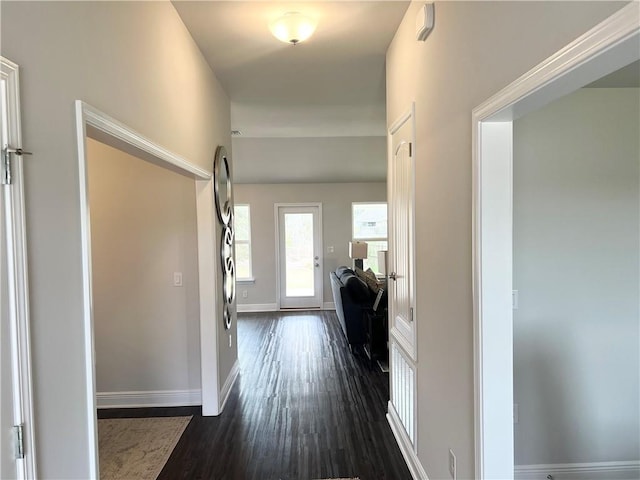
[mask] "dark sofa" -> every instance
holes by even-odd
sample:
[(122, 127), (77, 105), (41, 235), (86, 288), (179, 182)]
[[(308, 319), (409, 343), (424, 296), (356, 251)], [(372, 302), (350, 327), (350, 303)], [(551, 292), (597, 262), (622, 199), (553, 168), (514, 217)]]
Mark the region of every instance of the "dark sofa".
[(342, 266), (337, 268), (335, 272), (330, 273), (332, 291), (337, 315), (348, 342), (352, 347), (358, 345), (362, 345), (366, 342), (365, 331), (365, 325), (363, 319), (365, 311), (371, 310), (376, 297), (365, 281), (358, 277), (354, 271), (347, 267)]

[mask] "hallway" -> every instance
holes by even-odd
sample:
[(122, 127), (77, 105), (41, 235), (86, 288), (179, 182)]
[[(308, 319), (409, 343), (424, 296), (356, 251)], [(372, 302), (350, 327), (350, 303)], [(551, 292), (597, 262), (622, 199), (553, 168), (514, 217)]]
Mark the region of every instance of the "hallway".
[(218, 417), (201, 417), (199, 407), (141, 409), (99, 411), (100, 418), (126, 416), (195, 415), (158, 479), (302, 480), (357, 476), (362, 480), (386, 479), (399, 480), (411, 478), (385, 417), (388, 394), (388, 375), (370, 369), (363, 358), (352, 355), (333, 311), (310, 312), (238, 314), (239, 357), (241, 372), (222, 415)]

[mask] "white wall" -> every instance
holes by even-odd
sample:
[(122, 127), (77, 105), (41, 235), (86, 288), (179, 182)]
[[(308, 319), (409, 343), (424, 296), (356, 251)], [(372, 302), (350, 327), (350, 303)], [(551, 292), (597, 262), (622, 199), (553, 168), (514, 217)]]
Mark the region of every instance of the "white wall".
[(234, 175), (237, 182), (254, 184), (267, 183), (342, 182), (386, 182), (386, 137), (364, 137), (307, 137), (285, 138), (253, 138), (233, 137), (234, 161)]
[(457, 457), (458, 478), (471, 478), (474, 474), (474, 425), (471, 225), (472, 214), (471, 110), (486, 99), (621, 7), (622, 3), (602, 2), (436, 2), (435, 27), (425, 43), (415, 41), (415, 17), (423, 2), (412, 3), (387, 53), (387, 121), (389, 126), (416, 101), (416, 255), (418, 364), (417, 369), (418, 438), (417, 456), (430, 478), (450, 478), (448, 467), (448, 449), (452, 448)]
[[(276, 248), (274, 203), (318, 202), (322, 203), (324, 256), (323, 260), (324, 278), (323, 290), (324, 302), (333, 302), (329, 273), (341, 265), (351, 265), (352, 261), (348, 255), (348, 242), (352, 239), (351, 216), (351, 202), (386, 201), (386, 183), (339, 183), (319, 184), (270, 184), (266, 185), (240, 184), (235, 186), (234, 199), (236, 204), (249, 204), (251, 216), (252, 253), (254, 284), (239, 284), (237, 288), (237, 304), (273, 304), (277, 303), (276, 292), (276, 269), (275, 256)], [(334, 246), (334, 253), (327, 253), (328, 246)], [(247, 290), (248, 298), (242, 298), (242, 290)]]
[[(195, 164), (210, 170), (216, 145), (223, 144), (230, 148), (230, 110), (228, 98), (170, 3), (166, 2), (10, 2), (2, 1), (1, 54), (20, 64), (23, 138), (25, 148), (35, 153), (25, 165), (26, 212), (28, 237), (31, 322), (39, 475), (43, 478), (85, 479), (89, 477), (87, 381), (82, 308), (82, 283), (79, 185), (74, 106), (76, 98), (85, 101)], [(235, 358), (235, 350), (224, 347), (219, 351), (220, 377), (224, 380)]]
[(640, 95), (638, 89), (589, 88), (580, 90), (514, 122), (514, 289), (519, 290), (519, 308), (514, 311), (514, 402), (519, 405), (519, 422), (515, 427), (515, 464), (548, 464), (638, 460), (640, 456), (640, 364), (640, 310), (639, 250), (640, 246), (640, 152), (638, 134), (640, 130)]
[[(198, 287), (195, 186), (194, 180), (144, 161), (89, 138), (87, 144), (92, 240), (92, 259), (96, 385), (97, 392), (141, 392), (199, 390), (201, 385), (200, 372), (199, 301)], [(173, 287), (173, 272), (182, 272), (183, 287)]]

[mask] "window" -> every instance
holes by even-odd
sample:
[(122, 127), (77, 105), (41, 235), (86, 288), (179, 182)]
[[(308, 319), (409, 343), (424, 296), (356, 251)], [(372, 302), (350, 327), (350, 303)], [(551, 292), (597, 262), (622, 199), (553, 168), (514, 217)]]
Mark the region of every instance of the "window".
[(235, 242), (236, 266), (236, 276), (238, 281), (247, 280), (252, 280), (251, 244), (250, 209), (250, 205), (234, 205), (234, 212)]
[(352, 237), (354, 240), (365, 241), (368, 245), (368, 256), (363, 262), (364, 269), (370, 268), (377, 274), (381, 274), (378, 264), (377, 252), (381, 250), (387, 250), (388, 246), (387, 237), (387, 205), (384, 201), (379, 203), (352, 203)]

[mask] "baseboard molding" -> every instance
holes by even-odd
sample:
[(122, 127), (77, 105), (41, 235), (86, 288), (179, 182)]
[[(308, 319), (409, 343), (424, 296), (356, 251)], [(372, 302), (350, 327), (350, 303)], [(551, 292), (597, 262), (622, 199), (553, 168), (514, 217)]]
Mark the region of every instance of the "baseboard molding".
[(636, 480), (640, 479), (640, 461), (624, 461), (620, 462), (608, 462), (561, 464), (517, 465), (514, 469), (514, 480), (531, 480), (546, 479), (550, 475), (556, 480)]
[(231, 391), (240, 371), (239, 362), (237, 358), (222, 388), (220, 395), (221, 400), (219, 412), (223, 411)]
[(276, 302), (271, 304), (237, 304), (237, 310), (239, 313), (256, 312), (274, 312), (278, 310)]
[(202, 405), (201, 389), (197, 390), (181, 390), (159, 391), (137, 391), (115, 392), (100, 392), (96, 393), (96, 398), (97, 408), (101, 409), (108, 408), (129, 408), (152, 407), (191, 406)]
[(410, 440), (403, 427), (400, 419), (392, 403), (388, 402), (388, 412), (386, 416), (389, 424), (410, 472), (414, 480), (428, 480), (428, 477), (414, 450)]
[[(279, 310), (276, 303), (268, 304), (237, 304), (237, 309), (238, 313), (265, 312), (274, 312)], [(323, 302), (321, 309), (324, 310), (335, 310), (335, 302)]]

